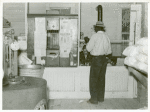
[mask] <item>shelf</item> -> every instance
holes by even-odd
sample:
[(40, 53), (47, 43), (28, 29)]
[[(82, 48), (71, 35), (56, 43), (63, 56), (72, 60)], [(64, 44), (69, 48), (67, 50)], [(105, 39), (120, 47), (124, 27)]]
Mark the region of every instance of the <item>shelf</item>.
[(143, 75), (147, 77), (148, 77), (148, 73), (142, 70), (138, 69), (134, 67), (128, 66), (130, 67), (141, 73)]
[(131, 75), (133, 75), (143, 86), (147, 88), (148, 84), (148, 73), (145, 72), (141, 70), (137, 69), (133, 67), (128, 66), (128, 69)]
[(64, 16), (73, 17), (77, 17), (79, 15), (77, 14), (66, 14), (68, 15), (62, 14), (27, 14), (27, 17), (30, 18), (38, 17), (42, 17), (55, 16)]
[(110, 40), (110, 43), (112, 44), (116, 44), (119, 43), (117, 44), (125, 43), (134, 42), (131, 40)]

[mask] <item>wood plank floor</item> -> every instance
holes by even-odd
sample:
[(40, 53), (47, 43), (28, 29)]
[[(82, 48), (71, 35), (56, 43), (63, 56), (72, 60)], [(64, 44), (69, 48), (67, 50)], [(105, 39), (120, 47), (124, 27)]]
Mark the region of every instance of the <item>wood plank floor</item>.
[(108, 109), (114, 110), (115, 109), (121, 110), (126, 109), (137, 109), (145, 107), (143, 106), (145, 105), (141, 105), (141, 103), (136, 99), (120, 99), (114, 98), (116, 99), (104, 99), (106, 100), (102, 103), (98, 103), (98, 105), (90, 104), (87, 103), (87, 98), (86, 100), (84, 99), (85, 100), (79, 99), (50, 99), (49, 102), (48, 107), (49, 105), (49, 110), (93, 110)]

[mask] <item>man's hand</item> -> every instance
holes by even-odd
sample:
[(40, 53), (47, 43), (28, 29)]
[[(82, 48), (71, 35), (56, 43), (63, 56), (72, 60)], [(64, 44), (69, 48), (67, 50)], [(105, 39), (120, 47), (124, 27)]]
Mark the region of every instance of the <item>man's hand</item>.
[(110, 63), (111, 63), (111, 59), (108, 59), (107, 62)]
[(112, 55), (113, 54), (110, 54), (106, 55), (106, 57), (107, 59), (111, 59)]

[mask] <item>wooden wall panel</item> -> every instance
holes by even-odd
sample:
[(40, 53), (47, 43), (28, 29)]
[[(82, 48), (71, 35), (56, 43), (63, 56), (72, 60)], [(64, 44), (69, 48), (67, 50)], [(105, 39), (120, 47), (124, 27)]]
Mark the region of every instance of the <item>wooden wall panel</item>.
[(29, 3), (28, 6), (29, 10), (29, 14), (46, 14), (46, 3)]
[[(44, 72), (43, 77), (48, 82), (47, 84), (49, 95), (50, 96), (49, 99), (76, 99), (86, 99), (90, 98), (89, 87), (89, 79), (90, 67), (78, 67), (76, 68), (45, 68)], [(105, 98), (131, 98), (135, 97), (134, 94), (134, 79), (131, 75), (130, 77), (128, 71), (125, 66), (109, 66), (108, 68), (107, 66), (106, 77), (106, 91)]]

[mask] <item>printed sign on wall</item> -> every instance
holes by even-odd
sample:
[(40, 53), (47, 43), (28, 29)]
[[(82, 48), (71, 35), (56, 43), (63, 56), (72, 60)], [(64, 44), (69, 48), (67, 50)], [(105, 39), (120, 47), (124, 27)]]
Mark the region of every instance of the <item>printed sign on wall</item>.
[(48, 18), (48, 24), (47, 29), (50, 30), (59, 30), (59, 18)]

